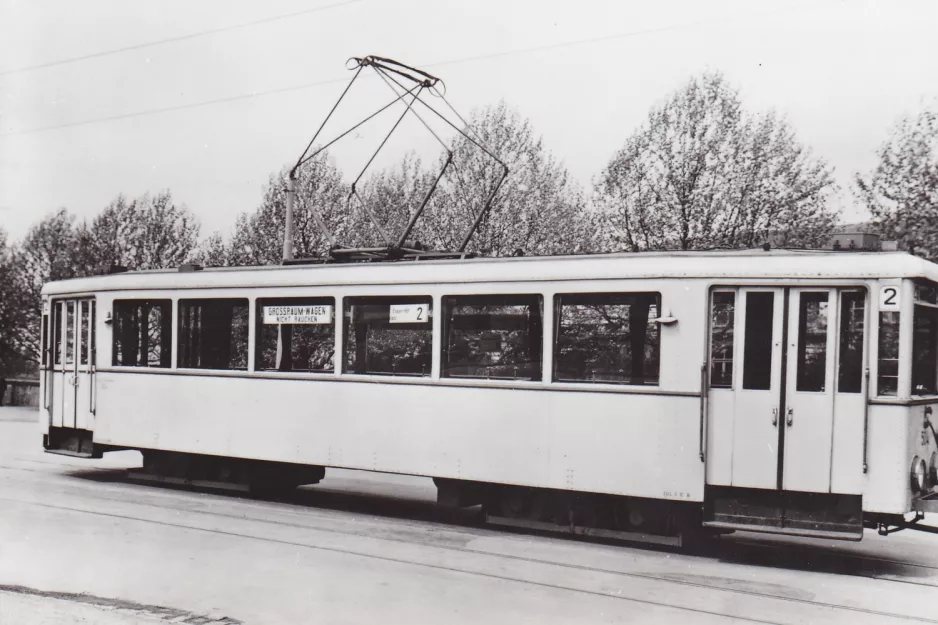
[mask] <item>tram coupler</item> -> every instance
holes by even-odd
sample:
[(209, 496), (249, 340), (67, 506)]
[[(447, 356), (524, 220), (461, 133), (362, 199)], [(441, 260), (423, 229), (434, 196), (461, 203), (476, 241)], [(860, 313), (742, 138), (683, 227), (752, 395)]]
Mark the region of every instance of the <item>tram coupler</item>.
[(929, 533), (938, 534), (938, 527), (918, 523), (923, 520), (925, 516), (923, 512), (916, 512), (914, 519), (908, 520), (901, 516), (897, 517), (897, 519), (884, 522), (877, 522), (876, 526), (878, 535), (884, 536), (908, 529)]

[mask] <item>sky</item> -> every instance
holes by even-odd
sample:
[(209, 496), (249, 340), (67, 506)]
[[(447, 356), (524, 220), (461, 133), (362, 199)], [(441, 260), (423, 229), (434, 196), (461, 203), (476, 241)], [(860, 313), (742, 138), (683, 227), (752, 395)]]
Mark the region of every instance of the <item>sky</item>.
[[(502, 100), (530, 121), (548, 149), (563, 162), (584, 190), (655, 106), (694, 75), (719, 70), (739, 91), (748, 111), (774, 110), (789, 119), (800, 141), (833, 166), (841, 190), (835, 201), (847, 223), (867, 216), (852, 195), (853, 176), (875, 167), (875, 152), (896, 120), (938, 100), (938, 3), (931, 0), (866, 2), (837, 0), (759, 1), (562, 2), (553, 0), (265, 0), (164, 0), (144, 3), (121, 0), (0, 0), (0, 224), (16, 241), (41, 217), (63, 206), (79, 218), (91, 218), (119, 194), (131, 197), (168, 190), (202, 221), (202, 234), (231, 232), (237, 215), (257, 208), (270, 175), (296, 159), (351, 77), (345, 65), (349, 57), (374, 54), (422, 68), (445, 80), (448, 100), (463, 114)], [(377, 80), (364, 80), (322, 136), (335, 136), (349, 120), (388, 101), (389, 93)], [(377, 119), (374, 127), (345, 141), (335, 155), (342, 170), (355, 173), (371, 153), (382, 126)], [(430, 159), (433, 142), (411, 124), (389, 142), (388, 160), (410, 148)]]

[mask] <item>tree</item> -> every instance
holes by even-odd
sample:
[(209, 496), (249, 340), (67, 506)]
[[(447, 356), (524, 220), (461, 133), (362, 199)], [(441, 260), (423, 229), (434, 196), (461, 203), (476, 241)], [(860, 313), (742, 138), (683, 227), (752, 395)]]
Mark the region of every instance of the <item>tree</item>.
[[(330, 246), (315, 222), (311, 208), (317, 208), (324, 217), (327, 226), (341, 242), (350, 239), (349, 222), (345, 219), (347, 190), (340, 173), (325, 152), (301, 167), (297, 176), (293, 234), (294, 252), (299, 258), (325, 253)], [(252, 214), (241, 213), (238, 217), (228, 253), (228, 263), (232, 265), (280, 264), (282, 257), (282, 247), (284, 236), (284, 222), (288, 169), (271, 176), (261, 206)]]
[(13, 252), (13, 262), (15, 269), (10, 279), (18, 295), (14, 301), (17, 310), (14, 315), (15, 323), (12, 335), (12, 345), (17, 355), (24, 361), (37, 362), (39, 351), (39, 333), (41, 314), (41, 289), (46, 282), (71, 278), (78, 276), (73, 259), (76, 242), (74, 217), (64, 208), (47, 216), (29, 230), (23, 240)]
[[(509, 167), (509, 175), (495, 197), (490, 210), (467, 248), (486, 256), (511, 255), (518, 249), (529, 255), (585, 252), (595, 248), (597, 221), (565, 167), (548, 152), (541, 138), (536, 136), (530, 123), (502, 102), (473, 113), (469, 121), (470, 133), (502, 160)], [(497, 164), (463, 136), (458, 136), (450, 145), (455, 161), (441, 182), (422, 231), (433, 247), (455, 250), (487, 198), (502, 170)]]
[(25, 324), (22, 286), (15, 259), (14, 250), (9, 246), (7, 232), (0, 227), (0, 376), (21, 372), (25, 367), (26, 362), (20, 352), (22, 338), (20, 330)]
[(938, 259), (938, 104), (922, 110), (918, 115), (901, 119), (892, 129), (889, 137), (877, 152), (879, 161), (868, 177), (855, 176), (857, 198), (869, 209), (884, 238), (900, 241), (902, 247), (931, 260)]
[[(488, 256), (509, 255), (520, 249), (529, 254), (573, 253), (594, 250), (598, 220), (564, 167), (546, 149), (530, 125), (502, 102), (475, 113), (469, 122), (473, 135), (509, 166), (509, 174), (467, 250)], [(386, 245), (365, 210), (369, 211), (394, 244), (430, 189), (447, 156), (444, 152), (434, 169), (425, 169), (420, 158), (409, 152), (396, 166), (379, 171), (357, 184), (355, 199), (332, 160), (323, 153), (299, 170), (294, 218), (294, 251), (299, 257), (326, 253), (330, 245), (317, 226), (309, 207), (316, 206), (340, 245), (373, 247)], [(408, 239), (417, 240), (431, 249), (456, 250), (501, 173), (501, 167), (462, 135), (448, 145), (453, 154), (453, 163), (448, 169)], [(227, 255), (229, 264), (275, 264), (281, 262), (286, 180), (286, 169), (271, 178), (263, 202), (254, 214), (240, 214)]]
[(175, 204), (168, 191), (152, 197), (147, 195), (131, 200), (119, 195), (95, 219), (76, 224), (73, 216), (64, 208), (46, 217), (30, 229), (25, 238), (13, 253), (14, 272), (11, 280), (15, 287), (16, 322), (12, 334), (13, 350), (24, 360), (36, 362), (39, 349), (41, 310), (41, 289), (46, 282), (106, 273), (111, 265), (122, 265), (134, 269), (149, 269), (174, 267), (186, 262), (195, 248), (200, 226), (188, 210)]
[(153, 196), (146, 195), (130, 200), (119, 194), (93, 221), (80, 224), (75, 231), (76, 242), (74, 262), (80, 275), (93, 275), (106, 273), (111, 265), (119, 265), (138, 270), (176, 267), (188, 261), (197, 247), (200, 226), (196, 218), (184, 207), (175, 205), (168, 190)]
[(658, 249), (702, 249), (718, 247), (753, 247), (776, 235), (787, 246), (815, 247), (826, 242), (837, 217), (827, 204), (836, 189), (830, 167), (798, 142), (790, 125), (774, 113), (752, 114), (745, 112), (737, 90), (730, 87), (720, 73), (709, 73), (694, 78), (651, 111), (645, 124), (632, 134), (603, 170), (595, 184), (595, 197), (608, 222), (613, 246), (625, 245), (629, 250)]
[(219, 267), (228, 265), (230, 251), (223, 238), (220, 232), (215, 231), (199, 244), (192, 254), (191, 260), (194, 262), (206, 267)]
[[(396, 166), (377, 172), (365, 180), (358, 191), (361, 201), (374, 216), (394, 244), (406, 228), (411, 217), (424, 200), (433, 183), (436, 174), (425, 169), (420, 158), (413, 153), (407, 153)], [(348, 243), (357, 246), (379, 246), (384, 244), (374, 226), (364, 212), (364, 208), (356, 200), (346, 216), (350, 223), (350, 232), (353, 238)], [(431, 196), (430, 202), (407, 239), (425, 243), (439, 240), (439, 234), (427, 218), (438, 202)]]

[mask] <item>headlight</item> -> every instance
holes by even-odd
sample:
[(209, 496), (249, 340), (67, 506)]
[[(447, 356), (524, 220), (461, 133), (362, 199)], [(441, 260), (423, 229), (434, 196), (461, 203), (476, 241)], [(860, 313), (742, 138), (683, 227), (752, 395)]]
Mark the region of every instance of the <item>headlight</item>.
[(932, 452), (929, 463), (928, 478), (928, 486), (933, 487), (938, 486), (938, 452)]
[(917, 494), (923, 492), (926, 487), (926, 468), (925, 461), (917, 456), (913, 458), (911, 469), (910, 483), (913, 493)]

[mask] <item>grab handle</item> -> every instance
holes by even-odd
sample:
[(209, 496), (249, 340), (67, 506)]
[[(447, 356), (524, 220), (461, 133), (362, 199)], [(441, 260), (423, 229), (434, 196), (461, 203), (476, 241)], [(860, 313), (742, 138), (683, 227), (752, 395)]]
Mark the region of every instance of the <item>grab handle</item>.
[(701, 385), (700, 394), (699, 453), (699, 458), (701, 462), (705, 462), (705, 424), (708, 395), (708, 387), (707, 364), (706, 362), (701, 365), (700, 372)]

